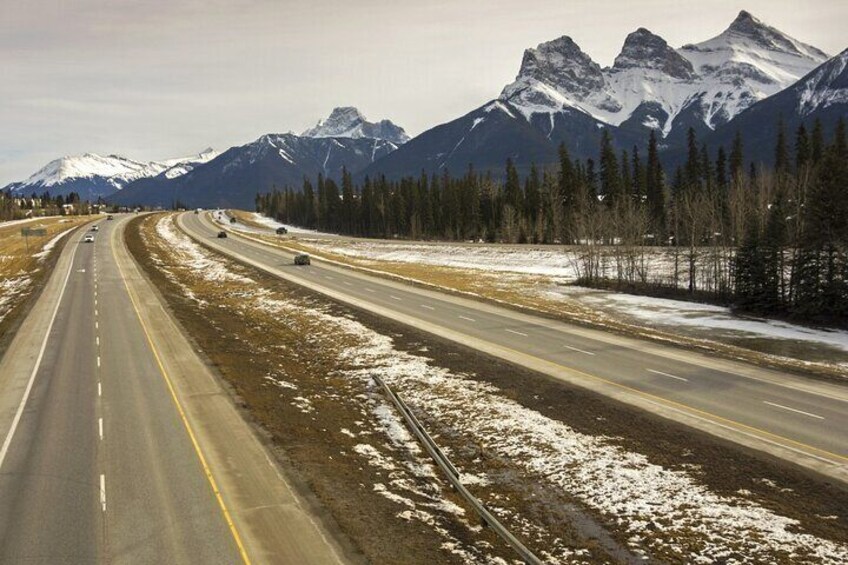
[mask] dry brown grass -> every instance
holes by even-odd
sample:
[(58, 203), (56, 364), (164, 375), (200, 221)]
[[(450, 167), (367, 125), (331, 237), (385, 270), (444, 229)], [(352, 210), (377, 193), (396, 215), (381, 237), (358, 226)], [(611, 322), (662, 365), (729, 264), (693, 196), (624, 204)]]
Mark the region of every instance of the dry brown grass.
[[(39, 260), (32, 255), (41, 250), (44, 244), (62, 231), (90, 221), (90, 217), (70, 217), (68, 218), (47, 218), (21, 224), (5, 227), (0, 226), (0, 277), (8, 277), (22, 273), (31, 273), (39, 267)], [(46, 236), (24, 238), (21, 234), (21, 228), (28, 228), (32, 229), (45, 228), (47, 232)]]

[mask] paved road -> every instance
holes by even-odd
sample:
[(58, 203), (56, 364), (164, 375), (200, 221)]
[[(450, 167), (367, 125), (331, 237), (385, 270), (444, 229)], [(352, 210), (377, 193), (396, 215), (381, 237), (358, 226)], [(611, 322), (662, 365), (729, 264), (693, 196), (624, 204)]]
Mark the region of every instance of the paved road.
[(160, 303), (159, 299), (126, 250), (122, 237), (128, 216), (112, 221), (100, 221), (94, 243), (82, 243), (84, 231), (72, 233), (43, 292), (21, 326), (0, 364), (0, 563), (286, 563), (340, 564), (340, 549), (290, 487), (230, 399)]
[(848, 483), (848, 387), (792, 376), (742, 363), (712, 358), (702, 354), (591, 330), (370, 276), (316, 259), (310, 267), (291, 266), (291, 254), (236, 233), (225, 239), (214, 238), (219, 229), (206, 215), (182, 214), (178, 220), (187, 233), (210, 246), (277, 275), (346, 302), (644, 408), (692, 426), (779, 456)]
[[(127, 295), (126, 287), (113, 259), (109, 236), (121, 221), (102, 221), (94, 243), (82, 243), (83, 231), (74, 232), (37, 308), (47, 304), (47, 319), (34, 312), (41, 322), (56, 316), (48, 335), (44, 335), (46, 324), (24, 326), (0, 365), (3, 376), (0, 433), (7, 447), (0, 461), (0, 562), (61, 563), (236, 563), (240, 560), (237, 548), (161, 375)], [(22, 408), (19, 382), (21, 374), (32, 384)], [(28, 345), (37, 344), (40, 338), (44, 353), (37, 365)], [(18, 421), (7, 416), (22, 409)]]

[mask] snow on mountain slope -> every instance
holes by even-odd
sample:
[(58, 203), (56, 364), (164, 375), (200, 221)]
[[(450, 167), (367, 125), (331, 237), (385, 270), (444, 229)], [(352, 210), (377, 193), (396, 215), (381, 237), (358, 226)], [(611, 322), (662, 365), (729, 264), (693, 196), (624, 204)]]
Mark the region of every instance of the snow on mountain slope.
[(302, 137), (321, 138), (335, 137), (346, 138), (367, 138), (385, 140), (391, 142), (397, 146), (401, 145), (410, 139), (403, 129), (388, 120), (382, 120), (376, 123), (370, 122), (354, 107), (336, 107), (327, 119), (319, 121), (316, 126), (303, 132)]
[(563, 37), (525, 51), (520, 71), (515, 81), (503, 89), (500, 98), (519, 109), (529, 121), (538, 113), (558, 113), (568, 108), (576, 108), (607, 124), (618, 126), (637, 114), (642, 126), (659, 130), (667, 137), (674, 127), (676, 119), (685, 111), (711, 129), (726, 122), (752, 104), (784, 89), (826, 60), (828, 55), (769, 27), (743, 10), (723, 33), (707, 41), (673, 49), (660, 37), (643, 28), (629, 34), (613, 67), (601, 68), (568, 37)]
[(848, 104), (848, 48), (809, 75), (805, 79), (794, 86), (792, 90), (797, 91), (798, 95), (798, 113), (803, 116), (808, 115), (817, 110), (840, 104)]
[(66, 195), (72, 192), (78, 193), (83, 199), (93, 200), (109, 195), (122, 189), (129, 184), (138, 180), (163, 175), (170, 179), (178, 177), (190, 171), (198, 165), (207, 162), (219, 154), (213, 150), (207, 149), (197, 155), (162, 161), (143, 162), (116, 155), (103, 156), (92, 153), (87, 153), (76, 156), (66, 156), (52, 161), (24, 181), (9, 184), (1, 190), (22, 194), (48, 191), (53, 195)]

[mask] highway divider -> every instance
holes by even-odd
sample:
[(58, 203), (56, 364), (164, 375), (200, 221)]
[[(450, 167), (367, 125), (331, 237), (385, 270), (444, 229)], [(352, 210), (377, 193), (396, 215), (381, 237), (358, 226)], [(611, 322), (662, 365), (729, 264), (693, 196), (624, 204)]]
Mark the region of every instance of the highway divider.
[(373, 376), (374, 381), (381, 386), (395, 407), (403, 417), (408, 427), (423, 446), (434, 461), (444, 473), (454, 490), (458, 492), (480, 517), (483, 524), (489, 527), (496, 533), (529, 565), (542, 565), (542, 561), (508, 530), (462, 483), (460, 479), (460, 473), (434, 441), (415, 415), (395, 391), (379, 376)]

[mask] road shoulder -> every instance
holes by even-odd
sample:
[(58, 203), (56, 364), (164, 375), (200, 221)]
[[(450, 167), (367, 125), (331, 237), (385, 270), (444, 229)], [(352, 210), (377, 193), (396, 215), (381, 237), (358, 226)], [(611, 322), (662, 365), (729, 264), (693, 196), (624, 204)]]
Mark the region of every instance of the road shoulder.
[(252, 562), (303, 563), (339, 563), (343, 560), (340, 546), (311, 514), (308, 508), (278, 469), (250, 426), (241, 415), (213, 373), (198, 355), (128, 251), (121, 230), (116, 230), (113, 251), (119, 267), (165, 373), (171, 381), (176, 399), (182, 408), (226, 508)]

